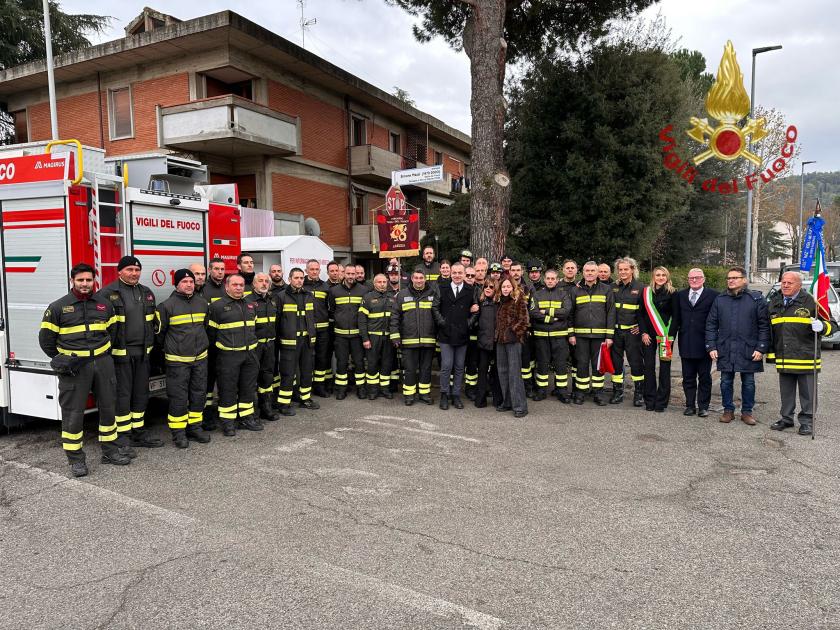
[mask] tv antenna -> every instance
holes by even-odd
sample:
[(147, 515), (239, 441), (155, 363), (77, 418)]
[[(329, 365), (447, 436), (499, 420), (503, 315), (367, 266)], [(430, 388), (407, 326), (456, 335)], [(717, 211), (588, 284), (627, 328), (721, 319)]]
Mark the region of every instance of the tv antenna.
[(300, 21), (299, 21), (301, 32), (301, 44), (302, 48), (305, 48), (305, 33), (307, 29), (317, 23), (317, 18), (306, 19), (305, 14), (305, 0), (297, 0), (300, 8)]

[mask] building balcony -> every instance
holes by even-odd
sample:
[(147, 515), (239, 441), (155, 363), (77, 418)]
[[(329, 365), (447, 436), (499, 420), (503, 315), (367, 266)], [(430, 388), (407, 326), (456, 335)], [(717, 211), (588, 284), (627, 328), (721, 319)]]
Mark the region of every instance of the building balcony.
[[(351, 169), (353, 178), (373, 184), (390, 185), (393, 171), (426, 167), (426, 164), (390, 151), (374, 145), (373, 144), (350, 146)], [(442, 195), (449, 195), (452, 191), (451, 176), (445, 173), (444, 180), (416, 185), (417, 188), (421, 188)]]
[(160, 146), (184, 151), (220, 155), (227, 157), (240, 157), (258, 155), (292, 155), (300, 153), (300, 119), (277, 112), (248, 100), (231, 95), (226, 95), (178, 105), (158, 108), (158, 125)]
[(352, 231), (352, 253), (373, 253), (377, 252), (379, 243), (377, 226), (374, 224), (366, 225), (354, 225), (351, 227)]

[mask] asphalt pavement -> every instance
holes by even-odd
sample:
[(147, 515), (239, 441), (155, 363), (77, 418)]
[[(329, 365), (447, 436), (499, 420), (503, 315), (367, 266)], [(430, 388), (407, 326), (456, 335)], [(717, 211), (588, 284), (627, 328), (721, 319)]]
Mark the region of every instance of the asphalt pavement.
[(664, 413), (645, 412), (630, 406), (566, 406), (553, 399), (531, 404), (528, 417), (520, 419), (488, 409), (445, 410), (395, 401), (322, 400), (322, 409), (268, 425), (265, 431), (226, 438), (215, 432), (211, 443), (178, 450), (171, 444), (158, 407), (152, 429), (168, 442), (165, 448), (146, 450), (127, 468), (99, 465), (94, 421), (86, 429), (90, 477), (69, 480), (56, 424), (38, 423), (0, 439), (0, 628), (301, 628), (305, 629), (366, 628), (840, 628), (840, 427), (840, 352), (825, 352), (816, 440), (770, 430), (780, 403), (774, 367), (758, 378), (757, 427), (684, 416), (677, 369), (671, 407)]

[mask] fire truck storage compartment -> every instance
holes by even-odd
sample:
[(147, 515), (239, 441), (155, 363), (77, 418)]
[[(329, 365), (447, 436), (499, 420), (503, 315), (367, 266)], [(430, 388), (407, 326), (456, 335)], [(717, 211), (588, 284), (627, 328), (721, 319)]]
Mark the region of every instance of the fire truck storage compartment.
[(127, 168), (127, 187), (179, 196), (198, 197), (195, 186), (207, 183), (209, 179), (207, 167), (198, 161), (167, 155), (157, 154), (155, 155), (131, 156), (107, 159), (106, 162), (112, 163), (114, 172), (121, 177)]

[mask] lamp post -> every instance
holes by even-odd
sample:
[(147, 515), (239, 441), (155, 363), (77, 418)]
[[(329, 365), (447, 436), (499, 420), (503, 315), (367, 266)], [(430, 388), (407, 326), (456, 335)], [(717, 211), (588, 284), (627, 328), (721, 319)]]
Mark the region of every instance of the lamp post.
[[(751, 268), (752, 224), (753, 193), (751, 187), (747, 193), (747, 212), (744, 265), (747, 279), (751, 279)], [(754, 114), (755, 88), (755, 70), (756, 56), (765, 52), (782, 49), (781, 45), (761, 47), (752, 49), (752, 68), (751, 81), (750, 104), (750, 119), (752, 119)], [(748, 143), (748, 149), (752, 150), (752, 135)], [(751, 167), (750, 174), (754, 171)]]
[[(816, 161), (802, 161), (801, 166), (800, 200), (799, 217), (799, 230), (798, 234), (799, 246), (797, 250), (801, 259), (801, 244), (803, 240), (803, 217), (804, 195), (804, 169), (806, 165), (816, 163)], [(796, 261), (792, 261), (794, 264)]]

